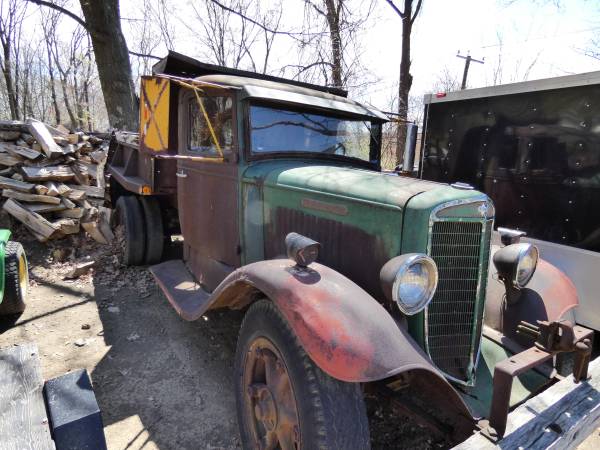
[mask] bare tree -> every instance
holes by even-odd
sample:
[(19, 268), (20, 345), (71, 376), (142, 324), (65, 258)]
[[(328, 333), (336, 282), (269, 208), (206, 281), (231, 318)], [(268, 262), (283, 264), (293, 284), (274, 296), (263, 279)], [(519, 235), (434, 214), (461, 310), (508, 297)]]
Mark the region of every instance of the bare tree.
[(28, 0), (26, 1), (57, 10), (71, 18), (85, 28), (90, 35), (93, 47), (99, 77), (110, 124), (114, 127), (132, 130), (136, 130), (138, 126), (138, 103), (132, 78), (128, 47), (121, 29), (119, 0), (79, 0), (85, 20), (63, 7), (51, 1), (43, 0)]
[[(402, 21), (401, 61), (400, 66), (398, 97), (398, 112), (400, 121), (406, 121), (408, 114), (408, 105), (409, 93), (412, 86), (413, 77), (410, 72), (411, 60), (411, 35), (414, 22), (418, 16), (422, 5), (422, 0), (417, 0), (416, 7), (413, 0), (404, 0), (404, 7), (402, 10), (391, 0), (386, 0), (393, 10), (398, 14)], [(400, 125), (398, 136), (396, 152), (396, 158), (398, 163), (402, 161), (404, 144), (406, 136), (406, 130), (405, 126)]]

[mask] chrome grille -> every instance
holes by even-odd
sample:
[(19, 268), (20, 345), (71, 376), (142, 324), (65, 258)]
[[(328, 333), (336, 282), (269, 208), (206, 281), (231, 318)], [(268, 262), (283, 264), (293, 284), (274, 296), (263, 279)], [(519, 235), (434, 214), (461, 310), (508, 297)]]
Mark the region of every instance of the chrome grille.
[(439, 280), (436, 292), (427, 309), (426, 316), (427, 338), (427, 349), (434, 363), (449, 376), (459, 381), (469, 382), (472, 376), (470, 368), (474, 367), (479, 337), (473, 335), (478, 333), (483, 308), (478, 308), (479, 287), (483, 224), (479, 222), (461, 222), (439, 221), (433, 223), (430, 250), (430, 255), (437, 265), (439, 273)]

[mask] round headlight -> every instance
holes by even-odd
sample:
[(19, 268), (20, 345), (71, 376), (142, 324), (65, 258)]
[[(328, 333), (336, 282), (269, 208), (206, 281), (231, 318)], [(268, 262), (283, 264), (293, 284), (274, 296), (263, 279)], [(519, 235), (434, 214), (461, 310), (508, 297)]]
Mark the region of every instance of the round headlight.
[(498, 272), (499, 277), (504, 281), (509, 283), (515, 288), (520, 289), (526, 286), (534, 274), (538, 262), (539, 254), (537, 247), (529, 243), (518, 243), (505, 246), (497, 251), (493, 256), (493, 260)]
[(515, 284), (520, 288), (525, 287), (531, 279), (536, 269), (539, 255), (537, 247), (530, 244), (520, 244), (524, 246), (519, 255), (515, 278)]
[(438, 280), (438, 274), (435, 262), (427, 256), (422, 254), (411, 254), (398, 257), (403, 259), (397, 267), (391, 291), (392, 298), (398, 304), (399, 308), (404, 314), (411, 315), (416, 314), (426, 307), (429, 302), (434, 295)]

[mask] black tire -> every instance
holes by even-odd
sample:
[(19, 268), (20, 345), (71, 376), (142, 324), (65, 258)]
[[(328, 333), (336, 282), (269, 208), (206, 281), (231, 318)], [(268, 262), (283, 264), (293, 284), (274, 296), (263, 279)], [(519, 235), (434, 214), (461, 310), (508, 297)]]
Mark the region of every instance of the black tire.
[(140, 265), (144, 263), (146, 236), (141, 205), (136, 196), (121, 196), (118, 200), (116, 206), (116, 221), (115, 225), (116, 235), (119, 242), (122, 263), (129, 266)]
[(162, 214), (160, 205), (157, 199), (152, 197), (140, 197), (140, 201), (144, 217), (144, 223), (146, 228), (145, 263), (149, 265), (159, 263), (162, 257), (164, 244), (164, 232)]
[(29, 283), (28, 272), (28, 265), (24, 249), (20, 243), (12, 241), (8, 241), (5, 250), (5, 266), (4, 270), (5, 274), (4, 295), (0, 307), (0, 315), (10, 315), (22, 313), (25, 310), (28, 284)]
[(248, 449), (258, 448), (255, 441), (253, 430), (254, 425), (248, 415), (248, 390), (245, 384), (244, 369), (254, 341), (266, 339), (276, 348), (282, 357), (294, 394), (300, 433), (300, 448), (307, 450), (320, 449), (346, 449), (361, 450), (370, 448), (369, 425), (360, 384), (342, 382), (331, 377), (315, 366), (302, 347), (285, 319), (274, 304), (268, 300), (259, 300), (251, 306), (244, 318), (238, 340), (235, 361), (235, 388), (238, 420), (243, 448)]

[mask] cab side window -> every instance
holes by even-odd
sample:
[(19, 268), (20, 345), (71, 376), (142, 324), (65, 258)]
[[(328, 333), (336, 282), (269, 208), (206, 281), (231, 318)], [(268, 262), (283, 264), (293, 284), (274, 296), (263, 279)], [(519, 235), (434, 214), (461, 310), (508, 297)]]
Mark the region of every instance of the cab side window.
[(187, 151), (202, 156), (219, 156), (219, 147), (223, 154), (231, 153), (233, 145), (233, 131), (232, 98), (228, 96), (201, 96), (200, 99), (204, 108), (201, 107), (197, 98), (193, 95), (188, 104), (189, 130), (187, 146)]

